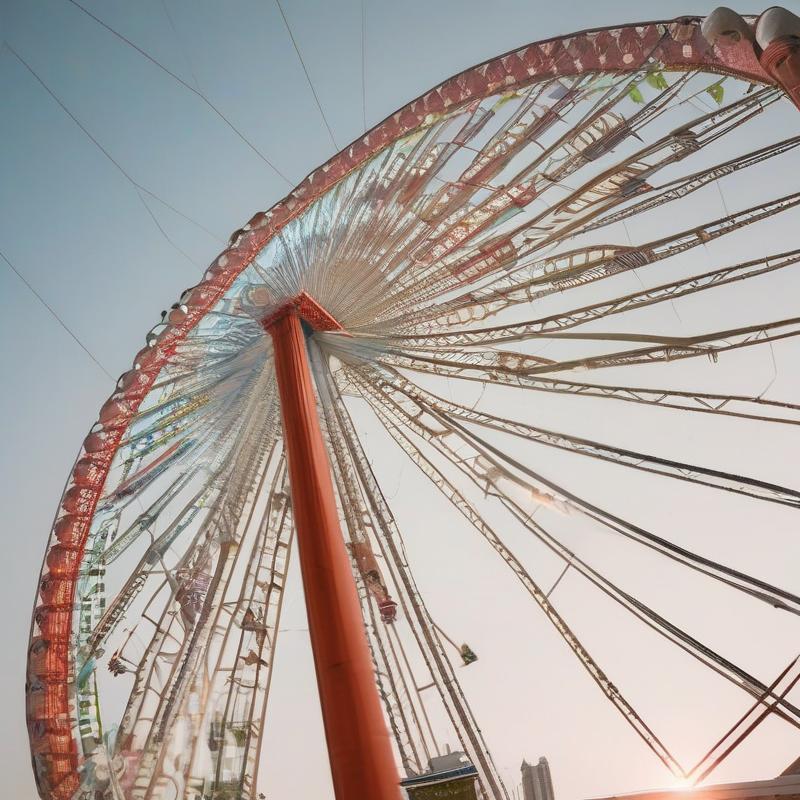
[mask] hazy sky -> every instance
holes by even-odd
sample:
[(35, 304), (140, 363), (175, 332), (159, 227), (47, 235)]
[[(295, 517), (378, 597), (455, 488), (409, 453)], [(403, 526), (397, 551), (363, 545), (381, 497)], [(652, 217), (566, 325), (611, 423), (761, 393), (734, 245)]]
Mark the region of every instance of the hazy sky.
[[(132, 179), (212, 232), (207, 234), (132, 186), (5, 47), (0, 53), (0, 249), (111, 375), (129, 368), (146, 332), (183, 289), (197, 282), (232, 230), (283, 196), (290, 188), (197, 97), (65, 0), (0, 0), (0, 38), (19, 53)], [(294, 183), (363, 131), (362, 97), (368, 127), (456, 71), (530, 41), (600, 25), (705, 13), (717, 3), (586, 1), (366, 0), (365, 88), (362, 96), (362, 17), (358, 0), (284, 0), (284, 8), (336, 141), (331, 141), (275, 3), (197, 0), (85, 1), (88, 8), (207, 96)], [(460, 674), (508, 787), (516, 786), (521, 758), (549, 757), (560, 800), (669, 784), (658, 765), (608, 708), (502, 568), (477, 543), (456, 537), (448, 508), (433, 499), (423, 525), (410, 502), (396, 504), (420, 584), (429, 594), (432, 611), (457, 639), (469, 641), (482, 658)], [(53, 513), (77, 449), (113, 384), (5, 264), (0, 261), (0, 418), (4, 564), (0, 584), (5, 636), (0, 653), (0, 742), (5, 796), (26, 800), (35, 798), (24, 721), (24, 654), (36, 581)], [(564, 587), (563, 611), (583, 621), (580, 634), (623, 674), (641, 703), (690, 751), (701, 751), (747, 703), (725, 689), (715, 694), (703, 678), (689, 691), (663, 665), (670, 657), (646, 637), (632, 640), (662, 668), (629, 657), (629, 621), (605, 618), (595, 600), (577, 584)], [(706, 549), (739, 565), (790, 589), (795, 588), (800, 547), (790, 534), (797, 526), (789, 512), (733, 500), (723, 520), (708, 516), (703, 498), (680, 486), (656, 512), (655, 494), (639, 480), (608, 470), (585, 476), (594, 489), (657, 524), (715, 522)], [(269, 799), (327, 800), (329, 785), (302, 603), (295, 580), (286, 608), (264, 765)], [(710, 598), (713, 615), (696, 614), (702, 588), (675, 571), (643, 564), (640, 582), (655, 581), (699, 634), (718, 635), (721, 644), (767, 681), (795, 653), (798, 625), (745, 609), (738, 597)], [(795, 431), (739, 432), (727, 427), (713, 435), (717, 464), (796, 486), (789, 456), (798, 443)], [(772, 776), (798, 754), (800, 736), (772, 722), (716, 777), (729, 780)], [(364, 433), (389, 498), (414, 498), (425, 490), (423, 479), (390, 455), (384, 436), (366, 417)], [(651, 420), (627, 409), (619, 419), (583, 418), (577, 434), (618, 429), (633, 441)], [(783, 343), (774, 350), (782, 368), (775, 395), (797, 397), (797, 347)], [(690, 461), (706, 420), (691, 419), (664, 447)], [(748, 356), (738, 365), (760, 389), (773, 373), (768, 356)], [(529, 541), (515, 545), (534, 562), (540, 554)], [(569, 475), (569, 463), (553, 456), (554, 475)], [(792, 305), (796, 280), (775, 299)], [(601, 543), (595, 543), (593, 556), (608, 556)]]

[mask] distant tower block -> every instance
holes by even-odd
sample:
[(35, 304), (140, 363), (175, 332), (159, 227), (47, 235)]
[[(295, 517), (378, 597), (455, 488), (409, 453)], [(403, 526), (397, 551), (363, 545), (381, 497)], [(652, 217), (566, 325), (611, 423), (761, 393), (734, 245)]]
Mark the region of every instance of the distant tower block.
[(523, 792), (523, 800), (554, 800), (554, 792), (549, 765), (546, 757), (541, 757), (536, 765), (532, 765), (523, 760), (521, 767)]

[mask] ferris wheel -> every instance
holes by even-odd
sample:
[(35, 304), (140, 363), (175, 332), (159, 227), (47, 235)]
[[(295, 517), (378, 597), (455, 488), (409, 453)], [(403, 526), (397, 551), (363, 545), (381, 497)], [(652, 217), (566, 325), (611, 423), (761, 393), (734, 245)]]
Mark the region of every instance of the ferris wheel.
[[(40, 795), (49, 800), (228, 800), (259, 797), (259, 763), (290, 558), (300, 563), (336, 798), (397, 798), (400, 780), (411, 798), (446, 784), (454, 797), (509, 798), (455, 667), (477, 659), (470, 646), (451, 640), (432, 618), (404, 543), (420, 531), (402, 531), (359, 429), (368, 416), (448, 507), (453, 525), (482, 540), (539, 611), (644, 748), (675, 776), (702, 781), (768, 716), (800, 730), (800, 709), (788, 696), (800, 677), (797, 658), (778, 675), (756, 675), (633, 592), (625, 579), (581, 549), (581, 531), (678, 569), (781, 615), (800, 615), (799, 594), (727, 563), (724, 554), (641, 524), (624, 504), (612, 507), (550, 466), (557, 453), (619, 475), (693, 485), (710, 509), (738, 501), (797, 510), (800, 492), (755, 473), (738, 475), (700, 457), (678, 458), (686, 419), (702, 420), (709, 442), (685, 442), (686, 452), (713, 454), (715, 438), (754, 425), (790, 435), (800, 423), (800, 403), (751, 387), (743, 360), (800, 334), (800, 316), (784, 312), (800, 263), (795, 233), (800, 193), (789, 185), (800, 168), (800, 19), (778, 8), (746, 20), (722, 8), (710, 16), (589, 31), (525, 46), (460, 73), (396, 112), (311, 174), (278, 205), (251, 218), (202, 277), (161, 317), (86, 436), (59, 504), (38, 588), (28, 654), (27, 713), (33, 763)], [(671, 746), (581, 639), (553, 591), (567, 573), (748, 698), (749, 709), (689, 764), (679, 762)], [(557, 581), (547, 586), (510, 544), (511, 532), (533, 539), (560, 564)], [(602, 420), (615, 415), (657, 432), (655, 449), (608, 440)], [(436, 772), (445, 739), (456, 741), (466, 760)]]

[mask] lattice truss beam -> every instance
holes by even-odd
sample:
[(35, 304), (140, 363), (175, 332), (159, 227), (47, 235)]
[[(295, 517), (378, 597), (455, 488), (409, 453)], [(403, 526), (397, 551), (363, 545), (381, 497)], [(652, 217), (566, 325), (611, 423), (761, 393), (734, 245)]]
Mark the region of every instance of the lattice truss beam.
[[(640, 474), (660, 487), (689, 486), (712, 509), (742, 501), (789, 514), (800, 508), (800, 490), (777, 479), (721, 468), (709, 443), (708, 461), (661, 452), (688, 420), (757, 440), (753, 431), (780, 429), (790, 453), (800, 419), (797, 386), (777, 375), (786, 395), (762, 387), (773, 365), (796, 357), (798, 263), (796, 224), (800, 196), (786, 176), (797, 175), (800, 138), (787, 102), (776, 88), (688, 67), (670, 72), (653, 54), (672, 34), (665, 28), (630, 72), (547, 75), (432, 112), (337, 178), (235, 267), (226, 255), (165, 313), (86, 440), (59, 509), (39, 589), (29, 656), (28, 718), (40, 791), (47, 797), (219, 800), (257, 796), (270, 758), (261, 749), (292, 539), (292, 515), (271, 348), (260, 322), (305, 291), (336, 325), (307, 333), (323, 431), (379, 687), (399, 761), (407, 777), (422, 774), (445, 741), (458, 742), (478, 771), (480, 792), (492, 800), (508, 797), (454, 668), (460, 657), (431, 617), (358, 424), (369, 413), (446, 503), (462, 535), (482, 537), (605, 697), (650, 751), (675, 775), (704, 779), (769, 716), (800, 730), (800, 709), (791, 691), (800, 677), (796, 658), (779, 675), (757, 675), (637, 594), (566, 539), (549, 514), (610, 534), (631, 547), (792, 620), (800, 613), (800, 597), (771, 579), (749, 574), (700, 542), (690, 548), (667, 530), (652, 530), (629, 509), (590, 499), (597, 494), (553, 476), (550, 460), (556, 452), (615, 474)], [(569, 570), (643, 626), (748, 697), (749, 708), (693, 766), (683, 763), (578, 635), (581, 620), (568, 620), (533, 565), (513, 551), (506, 527), (533, 537)], [(634, 446), (615, 442), (611, 433), (586, 434), (585, 418), (607, 412), (645, 414), (650, 428), (664, 432)], [(258, 216), (232, 242), (250, 242), (268, 217)], [(548, 402), (563, 403), (563, 415), (546, 415)]]

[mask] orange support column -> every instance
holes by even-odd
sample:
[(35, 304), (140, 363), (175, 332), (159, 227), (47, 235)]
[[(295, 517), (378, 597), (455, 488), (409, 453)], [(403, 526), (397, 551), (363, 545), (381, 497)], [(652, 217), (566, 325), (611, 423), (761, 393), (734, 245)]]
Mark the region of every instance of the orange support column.
[(295, 523), (311, 641), (336, 800), (400, 800), (399, 780), (381, 707), (355, 585), (340, 527), (329, 464), (321, 432), (298, 305), (291, 305), (262, 323), (272, 337), (291, 487), (292, 507)]

